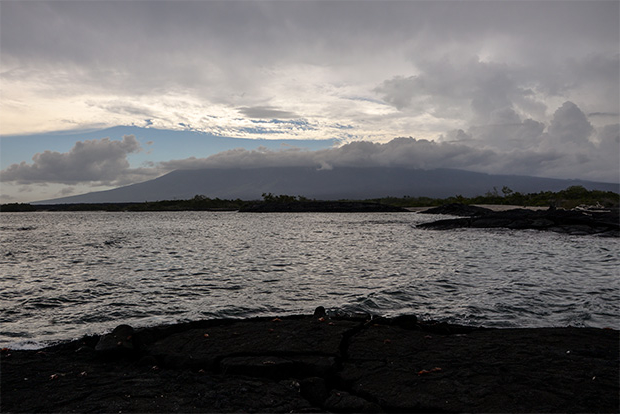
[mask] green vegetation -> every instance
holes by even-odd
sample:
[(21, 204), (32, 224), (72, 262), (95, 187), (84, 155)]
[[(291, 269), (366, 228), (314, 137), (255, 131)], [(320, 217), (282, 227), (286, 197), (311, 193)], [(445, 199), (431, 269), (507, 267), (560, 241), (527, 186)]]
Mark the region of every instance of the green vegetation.
[[(524, 194), (512, 190), (505, 186), (499, 191), (495, 188), (484, 195), (469, 198), (458, 195), (442, 199), (437, 199), (426, 197), (388, 197), (365, 200), (363, 201), (372, 202), (400, 207), (429, 207), (453, 203), (472, 204), (498, 204), (503, 205), (556, 207), (570, 209), (580, 205), (597, 206), (609, 208), (618, 208), (620, 201), (620, 195), (614, 192), (594, 190), (588, 190), (581, 186), (572, 186), (558, 192), (544, 192)], [(167, 200), (154, 202), (134, 203), (71, 204), (49, 205), (33, 205), (25, 203), (4, 204), (0, 206), (0, 212), (57, 211), (225, 211), (235, 211), (249, 204), (257, 204), (253, 201), (212, 199), (202, 195), (197, 195), (190, 200)], [(302, 196), (274, 195), (270, 193), (262, 193), (264, 203), (289, 203), (311, 201), (307, 198)]]
[(486, 204), (503, 205), (555, 207), (569, 209), (582, 205), (597, 206), (608, 208), (618, 208), (620, 201), (620, 194), (610, 191), (588, 190), (582, 186), (571, 186), (564, 190), (557, 192), (548, 191), (544, 192), (523, 194), (504, 186), (500, 192), (495, 188), (484, 195), (469, 198), (459, 195), (443, 199), (434, 199), (426, 197), (405, 197), (401, 198), (389, 197), (370, 200), (376, 202), (404, 207), (427, 207), (454, 203), (471, 204)]
[(280, 195), (276, 196), (271, 193), (262, 193), (263, 202), (270, 203), (281, 203), (285, 204), (286, 203), (301, 202), (310, 201), (310, 199), (302, 196), (298, 196)]
[(37, 211), (37, 207), (26, 203), (11, 203), (9, 204), (4, 204), (0, 205), (0, 211), (3, 212), (22, 212)]
[(235, 200), (224, 200), (217, 198), (211, 199), (202, 195), (198, 195), (188, 200), (166, 200), (154, 202), (132, 203), (96, 203), (74, 204), (41, 205), (21, 204), (16, 203), (10, 204), (4, 204), (0, 206), (0, 211), (4, 212), (51, 211), (161, 211), (235, 211), (247, 203), (239, 199)]

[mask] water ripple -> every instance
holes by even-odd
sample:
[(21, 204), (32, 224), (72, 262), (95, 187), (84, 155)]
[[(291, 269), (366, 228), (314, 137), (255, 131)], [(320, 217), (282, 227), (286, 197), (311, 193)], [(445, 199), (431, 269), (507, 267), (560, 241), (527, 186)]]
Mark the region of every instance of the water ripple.
[(618, 240), (570, 236), (529, 231), (502, 231), (478, 229), (438, 232), (417, 230), (416, 223), (436, 218), (409, 213), (371, 214), (252, 214), (217, 212), (179, 212), (171, 213), (26, 213), (4, 214), (0, 234), (0, 321), (3, 325), (0, 344), (26, 346), (106, 331), (123, 322), (141, 326), (217, 317), (241, 317), (280, 314), (311, 313), (318, 304), (336, 310), (387, 315), (414, 313), (422, 317), (476, 325), (508, 327), (573, 326), (616, 327), (620, 312)]

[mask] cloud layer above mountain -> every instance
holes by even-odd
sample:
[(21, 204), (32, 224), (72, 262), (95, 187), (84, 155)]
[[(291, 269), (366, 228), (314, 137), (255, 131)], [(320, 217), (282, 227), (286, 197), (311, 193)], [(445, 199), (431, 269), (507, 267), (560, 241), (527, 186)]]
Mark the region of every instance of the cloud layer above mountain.
[(2, 171), (1, 181), (21, 184), (52, 183), (71, 185), (79, 183), (116, 186), (146, 180), (177, 169), (226, 168), (242, 169), (268, 167), (306, 166), (321, 169), (344, 167), (399, 167), (419, 169), (451, 168), (498, 174), (512, 174), (567, 178), (578, 178), (602, 181), (617, 182), (617, 168), (620, 163), (620, 155), (616, 150), (620, 141), (620, 128), (617, 124), (595, 131), (585, 114), (572, 102), (567, 101), (556, 110), (549, 126), (530, 120), (512, 123), (511, 139), (529, 141), (525, 147), (506, 150), (483, 144), (493, 132), (492, 126), (468, 132), (461, 130), (454, 131), (436, 141), (410, 138), (396, 138), (386, 143), (355, 141), (336, 148), (312, 151), (291, 147), (275, 150), (260, 147), (254, 151), (241, 148), (221, 152), (204, 158), (196, 157), (152, 163), (138, 168), (132, 168), (128, 160), (129, 155), (143, 150), (134, 135), (125, 135), (121, 141), (106, 139), (77, 142), (70, 151), (65, 153), (47, 151), (34, 156), (31, 163), (14, 164)]

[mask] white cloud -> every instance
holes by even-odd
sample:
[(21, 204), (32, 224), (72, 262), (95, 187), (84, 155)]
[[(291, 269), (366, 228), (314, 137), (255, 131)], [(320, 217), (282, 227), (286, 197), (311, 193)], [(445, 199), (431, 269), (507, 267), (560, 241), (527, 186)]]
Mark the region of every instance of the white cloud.
[[(58, 127), (58, 119), (69, 118), (79, 124), (142, 124), (146, 116), (158, 127), (189, 123), (196, 129), (239, 136), (249, 136), (235, 125), (234, 117), (221, 117), (221, 113), (234, 108), (272, 108), (279, 117), (290, 118), (292, 113), (313, 123), (354, 125), (350, 134), (379, 141), (398, 135), (437, 135), (455, 127), (490, 123), (493, 111), (512, 108), (520, 117), (544, 121), (545, 108), (560, 103), (548, 101), (554, 97), (575, 102), (589, 112), (617, 112), (618, 47), (617, 34), (617, 3), (603, 2), (504, 3), (497, 5), (474, 1), (461, 4), (425, 2), (394, 2), (378, 4), (371, 2), (257, 2), (243, 3), (211, 2), (90, 2), (83, 4), (56, 2), (2, 2), (2, 34), (3, 126), (13, 133)], [(374, 88), (393, 106), (403, 111), (401, 120), (378, 106), (353, 105), (349, 96), (360, 96), (371, 101)], [(205, 115), (220, 116), (218, 125), (210, 124)], [(183, 111), (169, 111), (184, 101), (189, 105)], [(334, 136), (338, 132), (326, 128), (323, 136)], [(443, 125), (425, 117), (425, 113), (443, 121)], [(26, 104), (20, 110), (9, 102)], [(283, 127), (278, 133), (292, 131)]]
[[(240, 148), (226, 151), (204, 158), (193, 157), (156, 163), (147, 163), (141, 168), (131, 168), (126, 156), (142, 150), (134, 135), (125, 135), (122, 141), (113, 141), (108, 138), (79, 142), (67, 153), (48, 151), (34, 155), (32, 163), (14, 164), (0, 172), (0, 178), (3, 183), (2, 199), (7, 202), (17, 199), (12, 192), (31, 199), (51, 198), (67, 194), (100, 190), (147, 180), (177, 169), (284, 167), (299, 166), (320, 169), (385, 166), (422, 169), (452, 168), (496, 174), (512, 174), (542, 176), (558, 178), (578, 178), (598, 181), (617, 182), (620, 162), (620, 124), (612, 124), (599, 128), (593, 128), (581, 110), (573, 103), (567, 102), (557, 109), (549, 125), (528, 119), (512, 124), (502, 124), (451, 131), (441, 136), (439, 141), (408, 138), (397, 138), (385, 143), (354, 141), (335, 148), (313, 151), (287, 146), (272, 151), (262, 146), (253, 151)], [(494, 139), (495, 134), (504, 134), (502, 140)], [(517, 120), (508, 112), (506, 120)], [(514, 142), (503, 147), (499, 142)]]
[(75, 184), (80, 183), (90, 183), (94, 185), (120, 185), (146, 179), (153, 178), (152, 172), (142, 169), (131, 169), (126, 155), (142, 150), (134, 135), (125, 135), (122, 141), (106, 139), (96, 140), (79, 141), (68, 153), (63, 153), (48, 151), (34, 155), (30, 164), (25, 162), (11, 165), (1, 172), (0, 179), (4, 182), (14, 182), (20, 184), (47, 183)]
[[(566, 102), (556, 111), (546, 133), (546, 124), (529, 119), (510, 124), (499, 124), (472, 128), (468, 131), (454, 130), (444, 135), (436, 142), (422, 139), (396, 138), (386, 143), (352, 142), (337, 148), (311, 152), (292, 149), (277, 151), (261, 150), (251, 151), (240, 149), (223, 152), (207, 158), (193, 158), (162, 163), (164, 170), (204, 168), (256, 168), (266, 166), (305, 166), (320, 169), (346, 167), (392, 166), (396, 167), (430, 169), (437, 168), (453, 168), (497, 174), (511, 174), (545, 176), (557, 178), (579, 178), (615, 182), (618, 176), (618, 155), (620, 151), (618, 125), (608, 125), (597, 132), (597, 145), (587, 140), (594, 130), (578, 107), (570, 102)], [(508, 114), (508, 120), (519, 121)]]
[(516, 65), (512, 66), (502, 63), (481, 61), (477, 55), (469, 56), (445, 56), (435, 59), (419, 59), (416, 64), (419, 73), (410, 77), (397, 76), (382, 83), (374, 89), (385, 101), (407, 114), (427, 111), (437, 118), (455, 118), (465, 120), (472, 124), (482, 124), (506, 122), (506, 115), (510, 116), (512, 124), (521, 116), (530, 117), (543, 117), (546, 107), (543, 95), (535, 90), (539, 79), (529, 75), (528, 70)]
[(549, 135), (559, 144), (577, 144), (586, 145), (590, 143), (589, 139), (594, 131), (594, 129), (588, 120), (586, 116), (577, 105), (567, 100), (561, 107), (557, 109), (548, 128)]

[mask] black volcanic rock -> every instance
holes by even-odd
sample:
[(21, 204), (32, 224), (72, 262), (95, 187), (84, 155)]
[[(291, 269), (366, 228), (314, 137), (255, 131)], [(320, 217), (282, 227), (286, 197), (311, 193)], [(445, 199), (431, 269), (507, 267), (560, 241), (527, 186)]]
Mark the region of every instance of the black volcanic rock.
[(2, 412), (5, 412), (284, 412), (618, 412), (618, 361), (620, 337), (618, 330), (584, 328), (488, 329), (421, 321), (412, 316), (396, 318), (318, 318), (310, 316), (204, 321), (159, 327), (136, 329), (133, 334), (136, 353), (117, 353), (111, 358), (99, 358), (96, 353), (79, 351), (98, 343), (99, 337), (88, 337), (33, 351), (1, 350)]
[(99, 358), (96, 353), (79, 351), (97, 344), (99, 337), (88, 337), (38, 350), (2, 350), (0, 355), (2, 412), (204, 412), (618, 412), (620, 332), (610, 329), (578, 328), (488, 329), (421, 321), (413, 317), (390, 318), (317, 318), (310, 315), (239, 320), (203, 321), (160, 327), (136, 329), (133, 334), (136, 353), (118, 353), (109, 358)]
[[(348, 357), (338, 374), (340, 381), (350, 393), (377, 401), (385, 412), (606, 412), (618, 401), (617, 394), (605, 398), (611, 405), (606, 408), (593, 401), (591, 391), (604, 386), (603, 379), (616, 380), (617, 367), (584, 369), (590, 362), (598, 361), (595, 356), (587, 363), (583, 358), (588, 349), (602, 352), (607, 343), (585, 338), (592, 330), (571, 328), (527, 329), (480, 329), (458, 334), (439, 334), (425, 331), (423, 326), (417, 330), (403, 329), (394, 325), (372, 324), (354, 337), (348, 351)], [(617, 393), (618, 384), (606, 384)]]
[(620, 218), (617, 210), (605, 212), (589, 212), (574, 210), (551, 209), (543, 211), (536, 211), (525, 209), (514, 209), (505, 211), (491, 212), (482, 215), (465, 218), (442, 220), (419, 224), (419, 228), (443, 230), (462, 228), (501, 228), (546, 230), (574, 235), (597, 235), (609, 237), (618, 237), (620, 233)]
[(101, 336), (95, 347), (95, 351), (102, 355), (116, 354), (129, 353), (134, 351), (133, 337), (134, 331), (132, 327), (128, 325), (118, 325), (111, 333)]
[(453, 203), (444, 205), (427, 209), (428, 210), (420, 211), (421, 214), (441, 214), (459, 216), (466, 217), (479, 216), (487, 214), (491, 212), (492, 210), (486, 208), (469, 205), (467, 205), (460, 203)]

